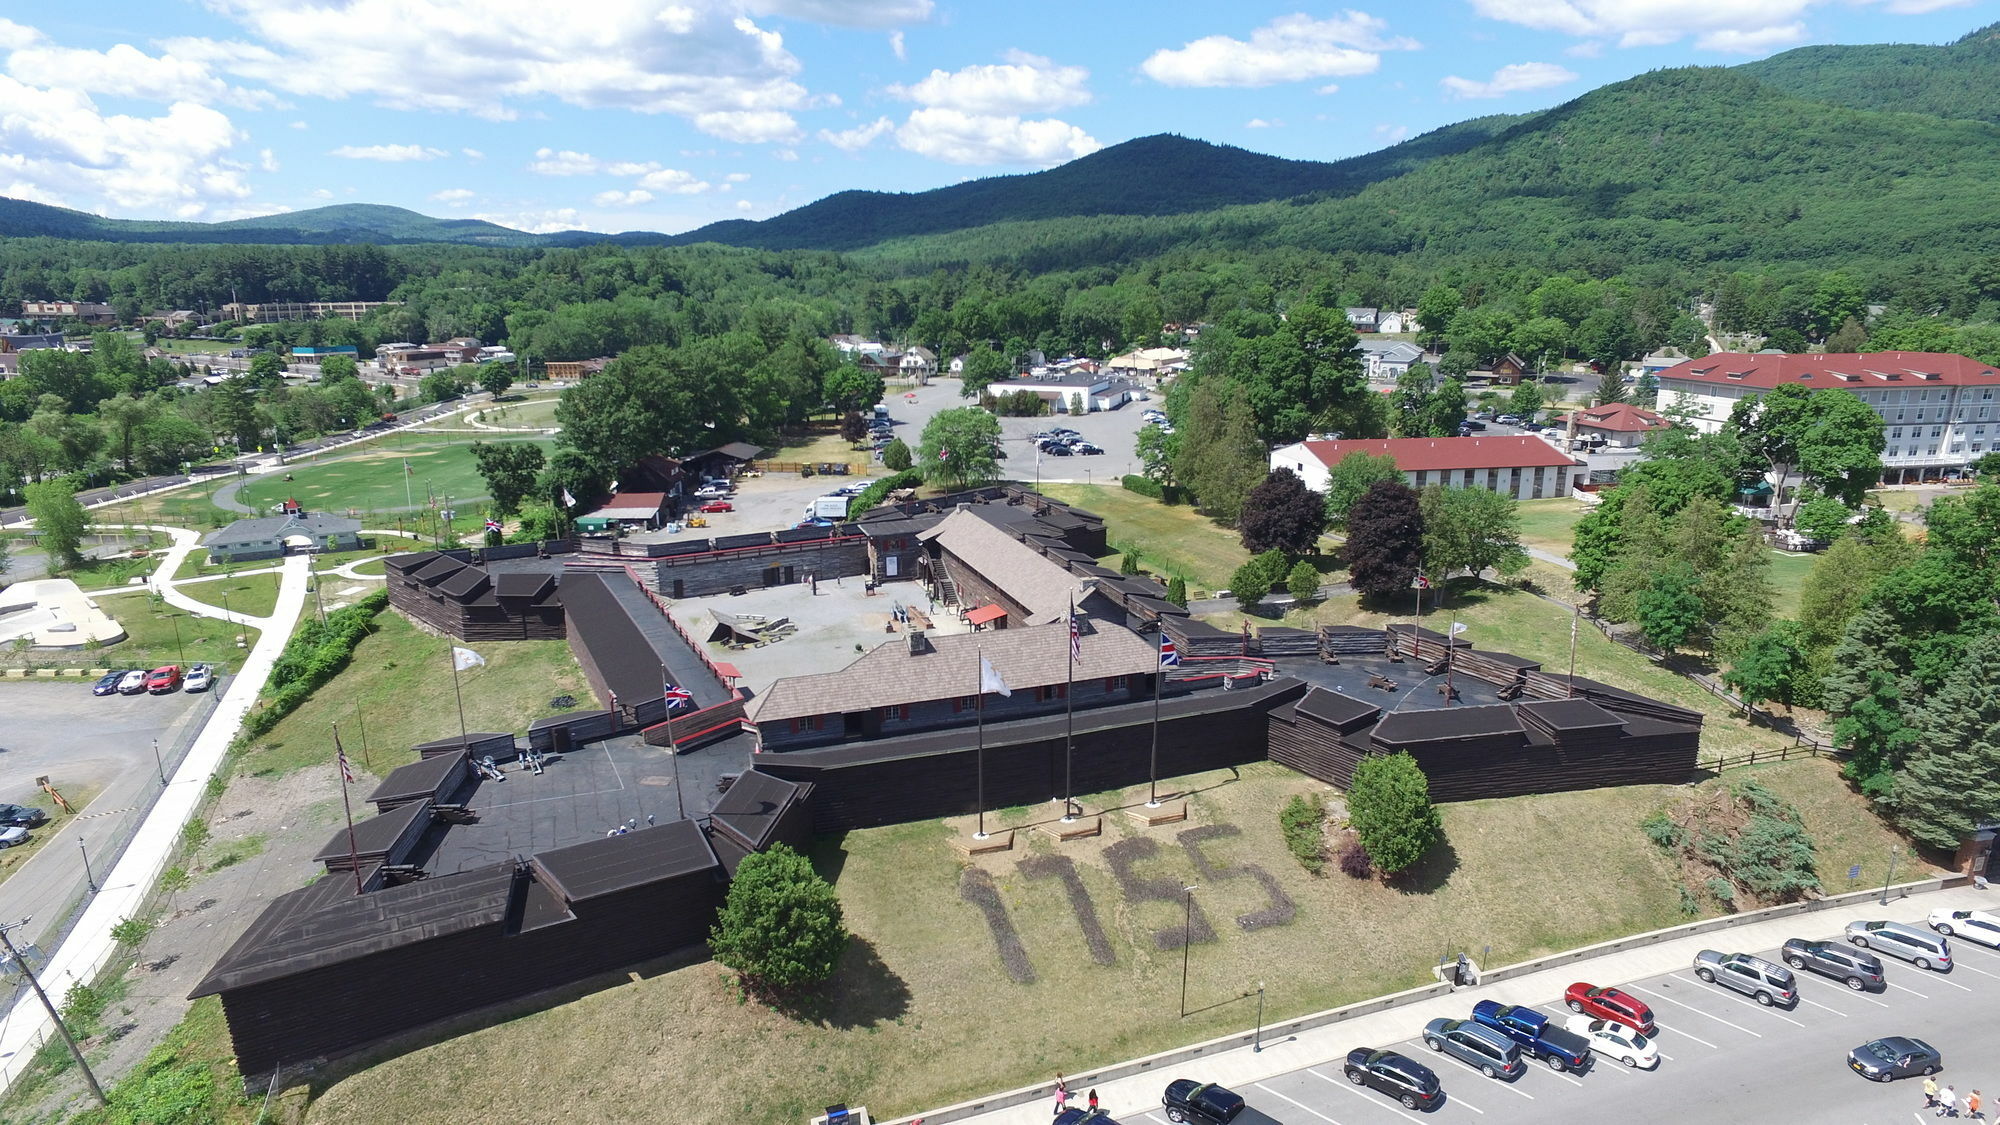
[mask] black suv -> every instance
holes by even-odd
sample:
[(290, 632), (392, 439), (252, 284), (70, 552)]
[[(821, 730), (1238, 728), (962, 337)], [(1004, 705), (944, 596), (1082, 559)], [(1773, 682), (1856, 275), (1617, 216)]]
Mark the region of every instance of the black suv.
[(1792, 938), (1785, 942), (1781, 950), (1784, 962), (1795, 970), (1809, 970), (1840, 980), (1854, 991), (1869, 991), (1885, 987), (1884, 967), (1880, 959), (1872, 953), (1829, 942)]
[(1407, 1109), (1430, 1109), (1442, 1102), (1443, 1094), (1438, 1078), (1430, 1068), (1395, 1052), (1384, 1049), (1358, 1048), (1348, 1054), (1344, 1068), (1347, 1079), (1355, 1085), (1372, 1088), (1395, 1098)]
[(11, 827), (34, 828), (46, 823), (48, 819), (47, 813), (41, 809), (24, 806), (0, 803), (0, 827)]
[(1242, 1097), (1227, 1089), (1211, 1083), (1203, 1084), (1180, 1078), (1167, 1085), (1162, 1101), (1166, 1116), (1174, 1123), (1196, 1122), (1200, 1125), (1222, 1125), (1235, 1119), (1243, 1110), (1245, 1103)]

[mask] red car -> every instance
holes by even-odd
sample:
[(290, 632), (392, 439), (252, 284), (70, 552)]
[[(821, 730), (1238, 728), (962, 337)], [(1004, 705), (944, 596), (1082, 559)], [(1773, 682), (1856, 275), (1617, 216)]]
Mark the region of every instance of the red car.
[(698, 510), (703, 513), (724, 513), (733, 512), (733, 505), (727, 500), (712, 500), (702, 505)]
[(171, 693), (180, 687), (182, 680), (182, 671), (178, 665), (167, 665), (154, 670), (146, 676), (145, 687), (147, 692), (153, 694)]
[(1601, 988), (1579, 981), (1568, 988), (1565, 995), (1565, 1002), (1572, 1011), (1620, 1023), (1644, 1035), (1653, 1036), (1657, 1031), (1654, 1015), (1646, 1004), (1615, 988)]

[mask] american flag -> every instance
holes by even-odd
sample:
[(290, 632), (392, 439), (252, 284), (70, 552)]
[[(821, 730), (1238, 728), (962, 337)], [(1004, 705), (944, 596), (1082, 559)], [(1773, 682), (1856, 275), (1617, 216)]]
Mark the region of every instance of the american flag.
[(1081, 657), (1081, 640), (1080, 623), (1072, 605), (1068, 619), (1070, 655), (1072, 661), (1078, 661)]
[(1420, 573), (1416, 576), (1415, 585), (1420, 590), (1428, 590), (1430, 587), (1430, 580), (1424, 575)]
[(336, 730), (334, 735), (338, 768), (345, 783), (354, 783), (356, 779), (347, 756), (343, 750)]
[(1180, 666), (1181, 660), (1177, 647), (1163, 629), (1161, 636), (1159, 650), (1159, 666), (1161, 670)]

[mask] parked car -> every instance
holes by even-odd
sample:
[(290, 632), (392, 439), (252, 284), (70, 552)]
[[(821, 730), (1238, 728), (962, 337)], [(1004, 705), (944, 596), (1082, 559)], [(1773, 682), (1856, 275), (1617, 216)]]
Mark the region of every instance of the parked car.
[(1460, 428), (1475, 431), (1482, 431), (1488, 428), (1484, 421), (1469, 418), (1461, 421)]
[(1765, 1007), (1777, 1004), (1794, 1006), (1798, 998), (1795, 979), (1790, 971), (1780, 966), (1751, 955), (1738, 953), (1727, 954), (1705, 949), (1697, 953), (1694, 960), (1694, 972), (1704, 982), (1718, 983), (1752, 997)]
[(1589, 1043), (1550, 1021), (1547, 1016), (1537, 1010), (1488, 1000), (1477, 1003), (1473, 1010), (1473, 1019), (1500, 1033), (1520, 1046), (1524, 1053), (1543, 1062), (1553, 1071), (1582, 1070), (1588, 1065)]
[(1946, 937), (1961, 936), (1979, 943), (2000, 948), (2000, 915), (1978, 910), (1953, 910), (1942, 908), (1932, 911), (1927, 920), (1932, 929)]
[(1428, 1067), (1396, 1052), (1384, 1049), (1358, 1048), (1349, 1052), (1343, 1071), (1352, 1084), (1381, 1092), (1400, 1102), (1407, 1110), (1430, 1109), (1442, 1102), (1443, 1092), (1436, 1074)]
[(1942, 1069), (1942, 1053), (1924, 1041), (1907, 1037), (1893, 1036), (1872, 1040), (1851, 1050), (1848, 1057), (1848, 1065), (1857, 1073), (1874, 1081), (1887, 1082), (1903, 1077), (1932, 1075)]
[(44, 810), (27, 806), (4, 803), (0, 803), (0, 827), (35, 828), (47, 822), (48, 816)]
[(1645, 1035), (1658, 1034), (1654, 1015), (1648, 1005), (1616, 988), (1599, 988), (1583, 981), (1570, 985), (1565, 994), (1565, 1004), (1573, 1012), (1620, 1023)]
[(29, 835), (27, 829), (20, 827), (8, 827), (0, 830), (0, 848), (6, 848), (19, 845), (28, 841)]
[(1515, 425), (1520, 424), (1523, 420), (1520, 416), (1513, 414), (1500, 414), (1492, 420), (1497, 424), (1506, 425)]
[(209, 690), (214, 684), (214, 671), (208, 663), (198, 663), (191, 664), (183, 681), (183, 690), (187, 692), (199, 692)]
[(1244, 1110), (1245, 1102), (1240, 1095), (1213, 1083), (1200, 1083), (1187, 1079), (1178, 1079), (1166, 1086), (1162, 1100), (1165, 1115), (1174, 1123), (1196, 1122), (1202, 1125), (1222, 1125), (1235, 1119)]
[(1860, 991), (1885, 987), (1885, 978), (1882, 962), (1873, 954), (1834, 943), (1793, 938), (1786, 941), (1782, 948), (1782, 957), (1786, 964), (1796, 970), (1809, 970), (1840, 980), (1853, 990)]
[(1107, 1112), (1101, 1109), (1070, 1108), (1056, 1115), (1052, 1120), (1052, 1125), (1119, 1125), (1116, 1121), (1109, 1116)]
[(97, 696), (103, 696), (119, 693), (121, 682), (130, 674), (130, 670), (114, 670), (108, 672), (92, 685), (92, 695)]
[(1069, 446), (1052, 442), (1044, 444), (1041, 451), (1048, 455), (1064, 457), (1075, 455)]
[(146, 677), (146, 692), (153, 694), (164, 694), (174, 692), (180, 688), (183, 676), (181, 668), (177, 665), (167, 665), (155, 669)]
[(700, 506), (699, 511), (703, 513), (725, 513), (734, 511), (733, 504), (726, 500), (717, 499), (708, 501)]
[(1431, 1020), (1424, 1029), (1423, 1041), (1430, 1050), (1451, 1056), (1478, 1070), (1489, 1078), (1515, 1080), (1527, 1071), (1520, 1048), (1505, 1035), (1495, 1029), (1471, 1020), (1441, 1019)]
[(1651, 1038), (1624, 1024), (1587, 1015), (1572, 1015), (1565, 1020), (1565, 1029), (1586, 1039), (1593, 1054), (1610, 1056), (1629, 1067), (1651, 1069), (1659, 1064), (1659, 1051)]
[(1952, 966), (1949, 942), (1944, 936), (1898, 922), (1862, 920), (1851, 923), (1846, 928), (1847, 940), (1861, 948), (1872, 949), (1910, 961), (1921, 969), (1936, 969), (1948, 971)]
[(1098, 446), (1089, 442), (1076, 442), (1071, 445), (1070, 449), (1074, 455), (1087, 456), (1101, 455), (1105, 452)]
[(121, 694), (129, 695), (145, 693), (148, 673), (142, 669), (126, 672), (119, 682), (117, 690)]

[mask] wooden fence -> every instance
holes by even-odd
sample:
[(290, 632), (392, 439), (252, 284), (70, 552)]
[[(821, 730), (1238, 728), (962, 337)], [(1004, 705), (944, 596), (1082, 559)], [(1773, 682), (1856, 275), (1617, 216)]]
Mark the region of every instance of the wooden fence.
[(1832, 758), (1837, 756), (1837, 752), (1819, 744), (1802, 741), (1776, 750), (1753, 750), (1747, 754), (1732, 756), (1722, 756), (1697, 762), (1700, 769), (1713, 772), (1765, 763), (1786, 761), (1797, 758)]
[(848, 475), (866, 476), (871, 470), (868, 462), (825, 462), (815, 463), (793, 462), (756, 461), (749, 464), (752, 471), (774, 473), (799, 473), (809, 467), (815, 475), (843, 476)]

